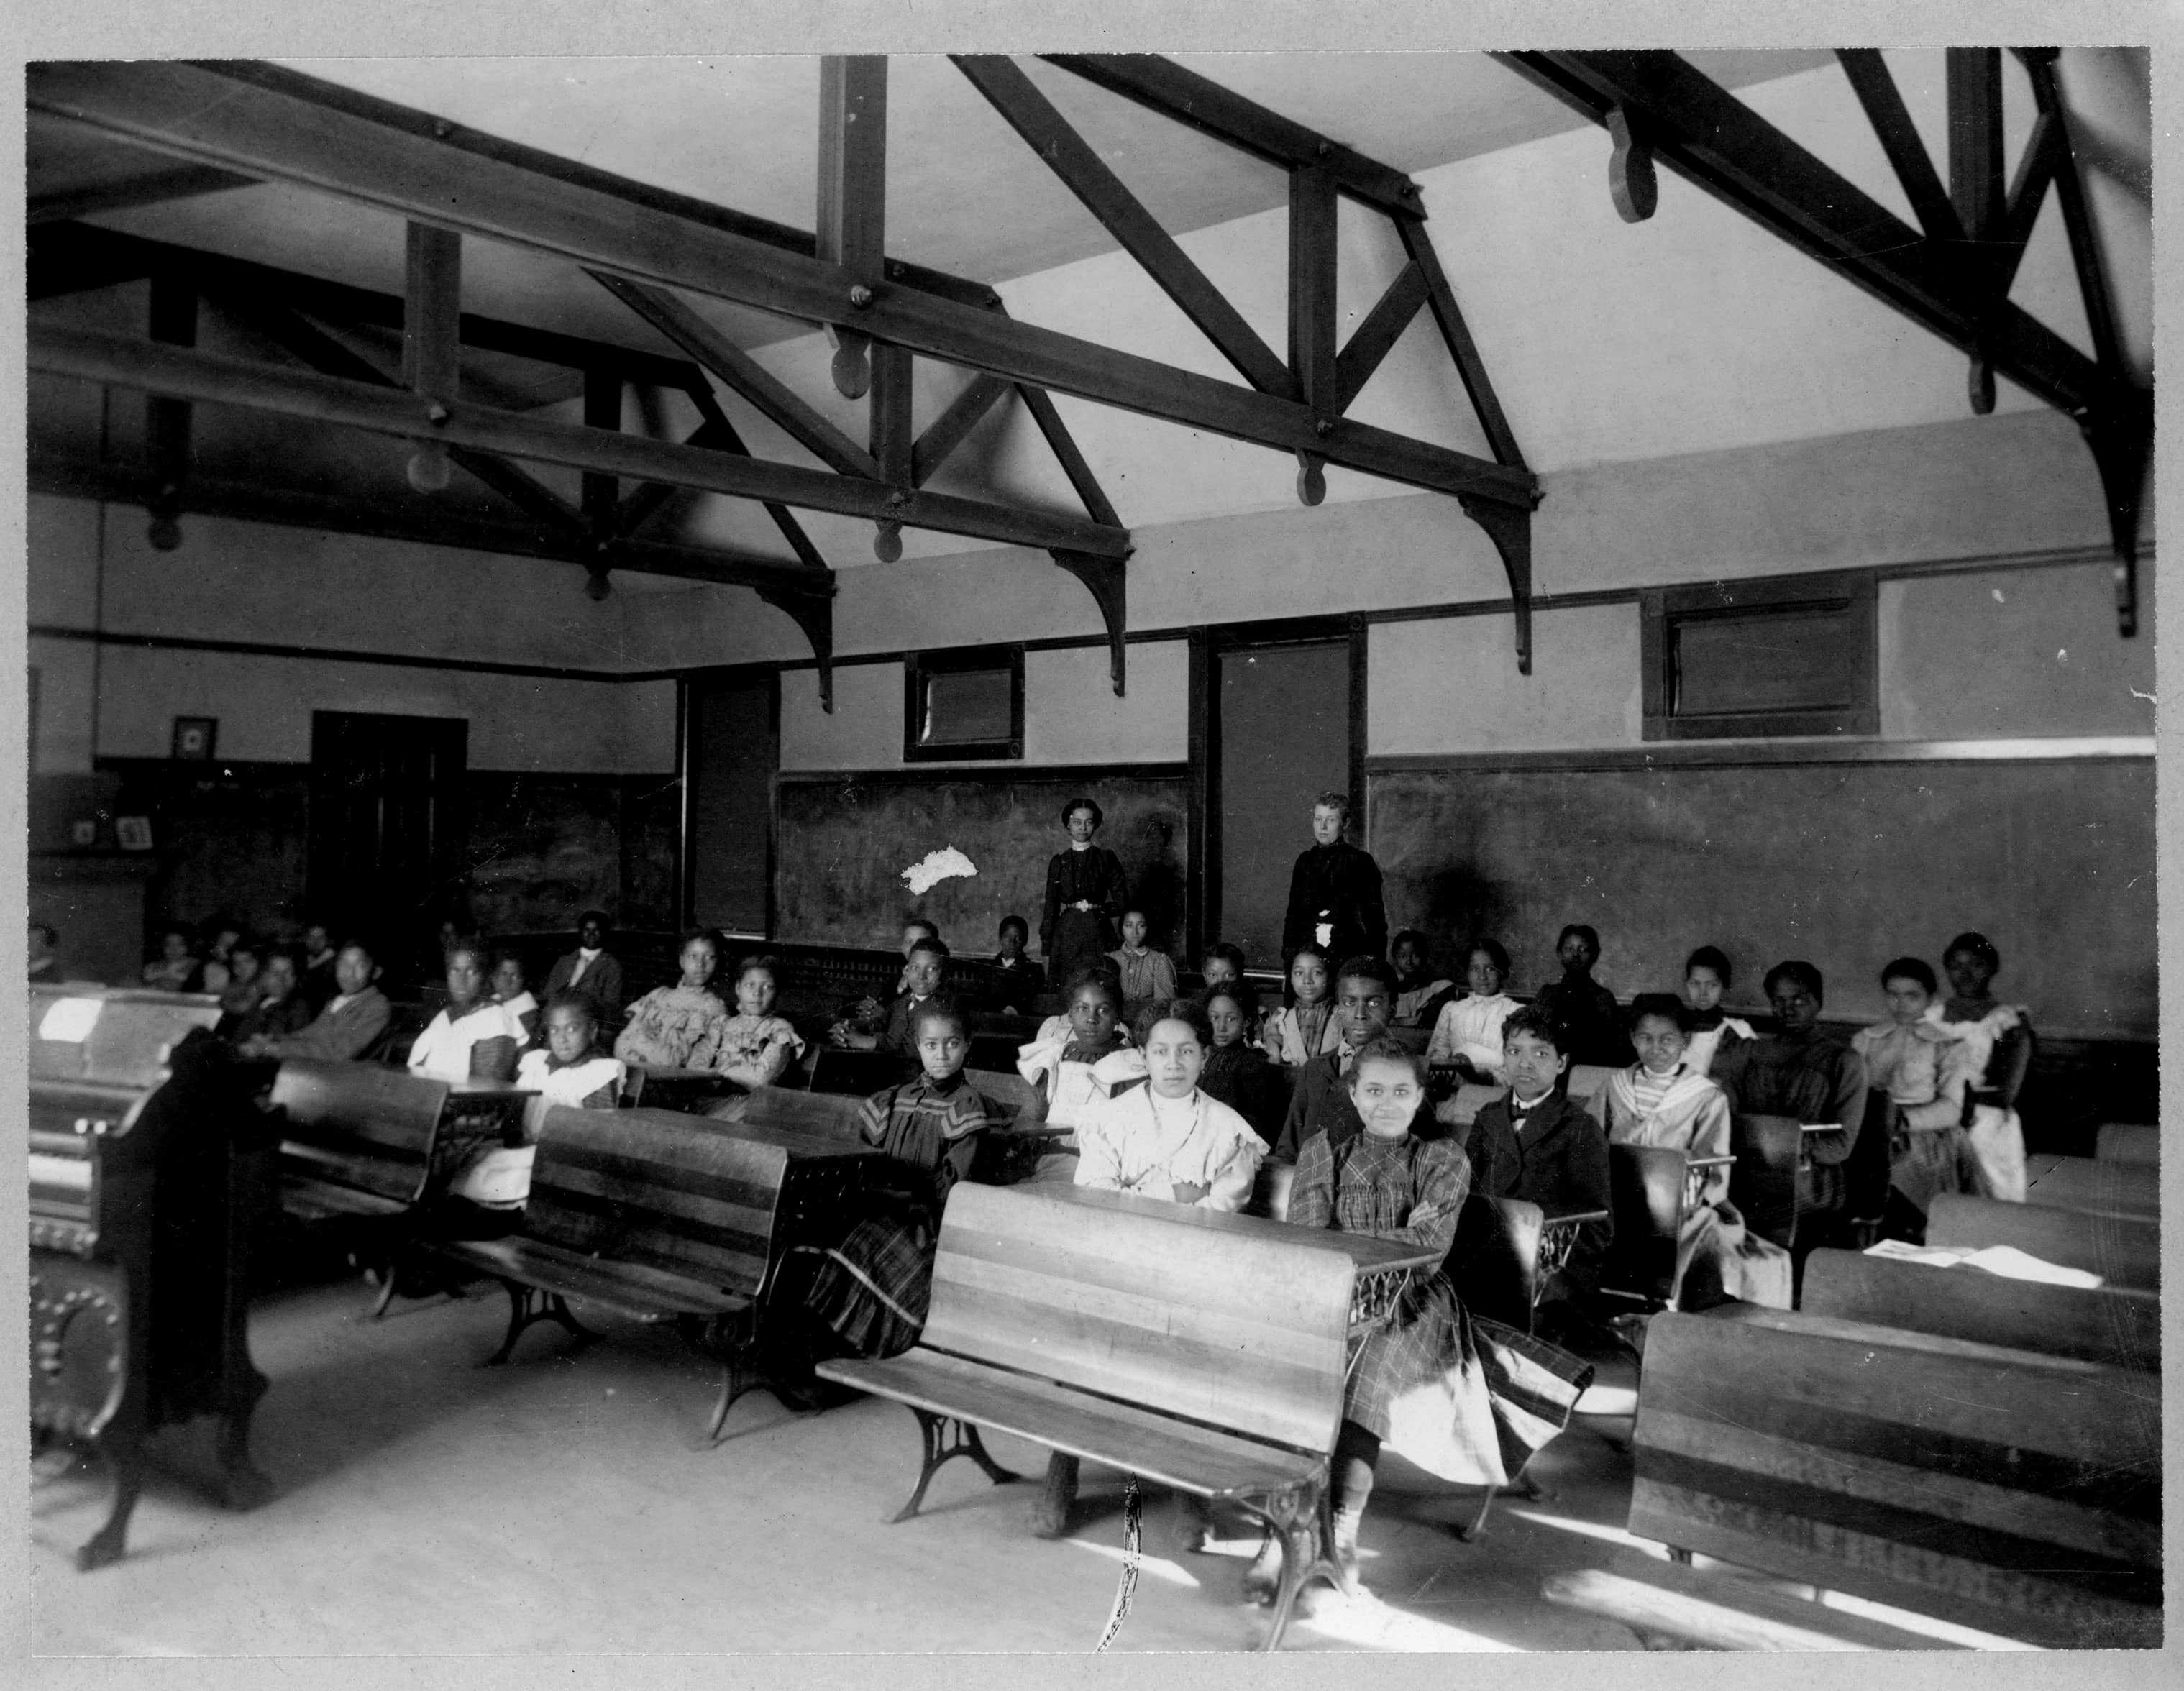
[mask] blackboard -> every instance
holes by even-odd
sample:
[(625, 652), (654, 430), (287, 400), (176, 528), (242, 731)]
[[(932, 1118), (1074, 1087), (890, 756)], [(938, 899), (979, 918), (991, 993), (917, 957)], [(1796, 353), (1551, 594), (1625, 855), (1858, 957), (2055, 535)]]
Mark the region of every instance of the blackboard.
[[(1011, 912), (1024, 916), (1037, 948), (1048, 859), (1067, 843), (1061, 822), (1061, 806), (1075, 796), (1091, 796), (1106, 813), (1098, 843), (1117, 852), (1135, 898), (1146, 899), (1171, 950), (1181, 927), (1187, 859), (1187, 782), (1178, 773), (1088, 782), (1082, 775), (1052, 777), (1015, 771), (991, 776), (961, 774), (885, 781), (800, 776), (780, 777), (776, 793), (776, 919), (777, 937), (788, 941), (895, 948), (905, 918), (921, 915), (936, 921), (951, 948), (976, 955), (992, 952), (999, 921)], [(952, 844), (978, 867), (976, 876), (943, 880), (919, 898), (909, 893), (901, 872), (930, 852)]]
[(1369, 779), (1369, 846), (1383, 867), (1391, 926), (1417, 926), (1435, 937), (1445, 973), (1470, 936), (1493, 935), (1513, 953), (1515, 990), (1529, 993), (1557, 972), (1552, 948), (1564, 922), (1591, 922), (1603, 937), (1598, 976), (1620, 996), (1678, 987), (1684, 958), (1701, 943), (1720, 946), (1736, 965), (1732, 1004), (1759, 1005), (1765, 968), (1792, 955), (1817, 964), (1827, 980), (1826, 1015), (1877, 1020), (1884, 1013), (1877, 971), (1896, 955), (1921, 956), (1940, 973), (1942, 946), (1959, 931), (1983, 931), (2003, 955), (1997, 996), (2031, 1007), (2036, 1027), (2150, 1038), (2158, 1030), (2153, 762), (2149, 759), (1835, 764), (1602, 770), (1440, 768), (1375, 772)]

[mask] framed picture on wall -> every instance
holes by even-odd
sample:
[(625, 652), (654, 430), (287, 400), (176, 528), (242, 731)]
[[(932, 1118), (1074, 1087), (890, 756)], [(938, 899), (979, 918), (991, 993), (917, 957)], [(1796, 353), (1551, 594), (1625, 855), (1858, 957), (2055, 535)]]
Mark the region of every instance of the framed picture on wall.
[(218, 720), (213, 718), (179, 716), (174, 719), (171, 747), (171, 758), (184, 760), (210, 761), (214, 758)]
[(153, 848), (150, 818), (142, 815), (117, 816), (114, 824), (117, 842), (123, 849), (131, 851), (149, 851)]

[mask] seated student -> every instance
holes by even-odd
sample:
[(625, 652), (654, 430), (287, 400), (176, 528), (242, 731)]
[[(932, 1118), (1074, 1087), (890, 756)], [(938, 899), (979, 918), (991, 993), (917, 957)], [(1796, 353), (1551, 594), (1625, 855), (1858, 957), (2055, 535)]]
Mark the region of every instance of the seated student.
[(1039, 1037), (1018, 1049), (1018, 1074), (1039, 1089), (1046, 1106), (1045, 1119), (1049, 1126), (1078, 1127), (1095, 1102), (1104, 1098), (1112, 1086), (1143, 1075), (1142, 1060), (1118, 1025), (1120, 993), (1111, 971), (1087, 967), (1070, 981), (1066, 1016), (1050, 1019)]
[(1986, 1190), (1999, 1199), (2023, 1201), (2025, 1188), (2022, 1127), (2015, 1107), (2033, 1057), (2036, 1043), (2026, 1006), (1997, 1002), (1991, 987), (2002, 961), (1995, 947), (1981, 932), (1966, 932), (1952, 939), (1943, 954), (1943, 969), (1953, 989), (1951, 997), (1928, 1015), (1966, 1045), (1975, 1078), (1969, 1127), (1973, 1154), (1979, 1161)]
[(911, 1025), (920, 1071), (917, 1077), (867, 1099), (860, 1110), (859, 1131), (889, 1161), (866, 1188), (866, 1210), (839, 1244), (824, 1251), (807, 1303), (822, 1344), (870, 1358), (895, 1355), (915, 1344), (928, 1309), (934, 1244), (947, 1195), (956, 1183), (972, 1176), (991, 1118), (987, 1101), (961, 1074), (969, 1048), (968, 1016), (950, 1000), (929, 996), (919, 1000)]
[(1028, 940), (1028, 922), (1020, 915), (1011, 914), (1001, 919), (997, 933), (998, 947), (985, 994), (986, 1008), (1005, 1013), (1030, 1015), (1034, 1001), (1048, 989), (1044, 971), (1025, 953)]
[(1823, 976), (1814, 965), (1791, 959), (1771, 968), (1763, 983), (1779, 1023), (1776, 1033), (1728, 1045), (1715, 1055), (1711, 1074), (1729, 1098), (1732, 1114), (1785, 1115), (1808, 1126), (1828, 1125), (1840, 1131), (1804, 1134), (1797, 1182), (1799, 1210), (1804, 1214), (1822, 1216), (1840, 1214), (1847, 1199), (1847, 1162), (1865, 1116), (1867, 1082), (1863, 1059), (1843, 1042), (1818, 1027), (1818, 1016), (1824, 1002)]
[[(1329, 1478), (1334, 1561), (1354, 1588), (1359, 1529), (1384, 1443), (1425, 1471), (1459, 1484), (1502, 1484), (1561, 1429), (1592, 1377), (1592, 1366), (1552, 1345), (1468, 1313), (1445, 1271), (1412, 1274), (1387, 1323), (1371, 1335), (1351, 1365)], [(1451, 1140), (1420, 1140), (1410, 1131), (1425, 1097), (1424, 1065), (1415, 1054), (1389, 1040), (1373, 1040), (1357, 1051), (1347, 1087), (1360, 1132), (1338, 1141), (1319, 1133), (1306, 1141), (1290, 1193), (1289, 1225), (1352, 1232), (1418, 1245), (1446, 1257), (1470, 1184), (1471, 1164)], [(1270, 1534), (1244, 1580), (1246, 1596), (1270, 1601), (1279, 1587), (1283, 1548)]]
[(334, 965), (337, 993), (304, 1028), (283, 1035), (262, 1035), (250, 1039), (241, 1048), (243, 1056), (277, 1059), (303, 1058), (341, 1061), (358, 1060), (386, 1033), (393, 1014), (391, 1004), (375, 983), (380, 969), (365, 943), (352, 938), (337, 951)]
[(1407, 1028), (1435, 1027), (1444, 1002), (1455, 993), (1454, 982), (1433, 974), (1429, 966), (1429, 942), (1426, 936), (1414, 928), (1400, 930), (1390, 943), (1390, 959), (1395, 971), (1395, 998), (1390, 1017), (1390, 1026)]
[(776, 964), (772, 957), (758, 956), (744, 960), (733, 983), (737, 1014), (728, 1018), (722, 1028), (712, 1066), (747, 1088), (776, 1083), (793, 1061), (803, 1058), (805, 1043), (786, 1019), (772, 1015), (777, 993)]
[(1753, 1029), (1747, 1021), (1727, 1015), (1719, 1006), (1731, 980), (1731, 966), (1725, 953), (1710, 944), (1695, 949), (1685, 961), (1684, 1000), (1690, 1010), (1691, 1036), (1684, 1062), (1694, 1074), (1710, 1074), (1716, 1054), (1723, 1043), (1756, 1037)]
[(231, 1027), (257, 1005), (263, 995), (263, 948), (257, 941), (240, 937), (231, 946), (228, 959), (229, 982), (220, 995), (224, 1026)]
[(447, 1003), (414, 1042), (407, 1062), (412, 1074), (453, 1081), (513, 1078), (518, 1050), (526, 1041), (521, 1025), (505, 1006), (493, 999), (488, 987), (487, 953), (477, 943), (460, 941), (446, 953), (445, 977)]
[(946, 945), (936, 937), (922, 937), (912, 943), (903, 974), (904, 987), (888, 1010), (878, 1031), (868, 1031), (850, 1021), (838, 1021), (829, 1031), (828, 1042), (839, 1047), (887, 1051), (905, 1057), (916, 1056), (913, 1018), (919, 1006), (939, 991), (950, 953)]
[(262, 966), (252, 987), (257, 994), (255, 1002), (236, 1015), (226, 1036), (240, 1046), (253, 1040), (277, 1038), (302, 1030), (313, 1018), (299, 988), (299, 960), (292, 949), (284, 946), (266, 947)]
[(1890, 1103), (1892, 1232), (1923, 1241), (1925, 1216), (1936, 1193), (1986, 1191), (1965, 1126), (1968, 1088), (1976, 1077), (1972, 1050), (1928, 1015), (1937, 990), (1936, 977), (1924, 960), (1906, 957), (1890, 961), (1880, 975), (1889, 1020), (1857, 1031), (1850, 1045), (1862, 1062), (1868, 1088), (1886, 1092)]
[(1176, 995), (1176, 971), (1172, 959), (1146, 944), (1150, 926), (1146, 913), (1140, 908), (1126, 909), (1121, 922), (1122, 944), (1109, 954), (1119, 970), (1125, 1015), (1133, 1019), (1147, 1004), (1172, 1000)]
[[(516, 1065), (515, 1084), (538, 1093), (553, 1105), (611, 1111), (617, 1107), (624, 1065), (598, 1049), (597, 1006), (586, 993), (566, 988), (550, 997), (543, 1018), (544, 1048), (525, 1052)], [(490, 1138), (453, 1152), (454, 1171), (444, 1197), (434, 1204), (426, 1224), (437, 1233), (462, 1237), (493, 1237), (511, 1230), (527, 1197), (535, 1156), (535, 1142), (511, 1145)]]
[(1613, 993), (1593, 978), (1591, 972), (1600, 956), (1600, 943), (1596, 931), (1586, 924), (1570, 924), (1558, 936), (1557, 951), (1563, 972), (1559, 979), (1543, 984), (1534, 1002), (1556, 1016), (1565, 1028), (1570, 1061), (1611, 1068), (1626, 1065), (1635, 1060), (1624, 1030), (1623, 1013)]
[(142, 984), (152, 989), (177, 993), (193, 990), (202, 971), (199, 960), (192, 954), (190, 938), (186, 930), (173, 926), (162, 933), (160, 955), (146, 962), (142, 971)]
[[(1643, 994), (1630, 1007), (1631, 1036), (1640, 1061), (1609, 1077), (1604, 1099), (1609, 1143), (1672, 1148), (1696, 1159), (1730, 1155), (1731, 1126), (1729, 1104), (1719, 1087), (1694, 1068), (1688, 1057), (1689, 1008), (1669, 994)], [(1672, 1292), (1680, 1309), (1692, 1312), (1733, 1299), (1787, 1309), (1792, 1303), (1791, 1265), (1787, 1251), (1749, 1232), (1729, 1198), (1729, 1171), (1724, 1167), (1708, 1173), (1696, 1208), (1685, 1218)]]
[[(1196, 1000), (1207, 1019), (1211, 1041), (1201, 1071), (1200, 1086), (1210, 1096), (1251, 1118), (1253, 1099), (1245, 1093), (1252, 1076), (1277, 1072), (1250, 1039), (1256, 1021), (1256, 997), (1247, 983), (1223, 982), (1209, 986)], [(1271, 1132), (1261, 1131), (1270, 1144), (1279, 1132), (1276, 1122)]]
[[(1345, 1078), (1348, 1063), (1356, 1052), (1387, 1036), (1389, 1014), (1393, 998), (1392, 974), (1387, 965), (1378, 958), (1361, 954), (1341, 964), (1335, 986), (1337, 1049), (1313, 1059), (1298, 1070), (1286, 1115), (1274, 1154), (1279, 1161), (1295, 1162), (1306, 1141), (1323, 1132), (1339, 1143), (1362, 1131)], [(1419, 1119), (1411, 1130), (1429, 1139), (1445, 1136), (1421, 1097)]]
[[(1149, 1007), (1145, 1042), (1147, 1083), (1095, 1104), (1077, 1131), (1081, 1152), (1074, 1184), (1221, 1212), (1235, 1213), (1249, 1200), (1265, 1145), (1240, 1115), (1202, 1092), (1198, 1082), (1212, 1035), (1201, 1010), (1188, 1001)], [(1050, 1457), (1045, 1493), (1034, 1510), (1030, 1527), (1038, 1537), (1058, 1537), (1065, 1531), (1078, 1483), (1078, 1460), (1058, 1452)]]
[(541, 1016), (543, 1046), (523, 1053), (517, 1065), (516, 1086), (539, 1093), (552, 1104), (609, 1110), (617, 1106), (626, 1065), (600, 1049), (597, 1005), (589, 994), (578, 988), (565, 988), (549, 996)]
[(627, 1063), (645, 1067), (712, 1067), (727, 1016), (720, 998), (709, 988), (718, 964), (720, 943), (711, 928), (695, 927), (684, 933), (678, 957), (679, 979), (674, 987), (656, 988), (628, 1006), (626, 1023), (614, 1043), (614, 1054)]
[(1206, 947), (1201, 965), (1201, 973), (1205, 987), (1209, 989), (1223, 983), (1242, 983), (1245, 982), (1247, 969), (1247, 956), (1240, 947), (1226, 941), (1217, 941)]
[(538, 1043), (540, 1032), (540, 1010), (538, 1000), (527, 989), (524, 965), (519, 954), (511, 949), (499, 948), (493, 953), (491, 983), (492, 998), (519, 1024), (522, 1045), (527, 1047)]
[[(1486, 1197), (1519, 1199), (1539, 1205), (1546, 1218), (1607, 1210), (1611, 1206), (1607, 1140), (1597, 1121), (1571, 1099), (1560, 1084), (1569, 1062), (1567, 1032), (1552, 1014), (1534, 1003), (1511, 1013), (1503, 1023), (1504, 1069), (1511, 1091), (1479, 1108), (1467, 1144), (1473, 1171), (1472, 1188)], [(1551, 1281), (1543, 1304), (1589, 1296), (1596, 1283), (1600, 1258), (1612, 1238), (1612, 1219), (1585, 1224), (1563, 1270)]]
[(326, 926), (315, 922), (305, 927), (303, 942), (303, 964), (299, 983), (304, 1001), (315, 1018), (339, 989), (335, 976), (337, 953)]
[(1285, 1065), (1295, 1069), (1339, 1048), (1342, 1036), (1332, 996), (1334, 984), (1329, 959), (1316, 945), (1306, 944), (1292, 956), (1290, 970), (1290, 1003), (1287, 1007), (1269, 1013), (1261, 1039), (1269, 1054)]
[(1475, 1080), (1496, 1084), (1502, 1079), (1503, 1024), (1508, 1014), (1518, 1007), (1518, 1002), (1502, 991), (1509, 972), (1509, 955), (1498, 942), (1490, 937), (1478, 940), (1467, 953), (1467, 995), (1445, 1005), (1435, 1023), (1427, 1053), (1429, 1063), (1457, 1063)]
[(910, 961), (912, 951), (922, 940), (939, 941), (941, 937), (938, 925), (920, 916), (905, 921), (901, 932), (900, 948), (905, 962), (894, 989), (894, 998), (886, 1004), (868, 993), (849, 1010), (844, 1019), (854, 1032), (877, 1035), (885, 1026), (890, 1004), (911, 990)]
[(224, 998), (233, 982), (233, 973), (227, 961), (220, 959), (208, 957), (202, 963), (192, 990)]
[(609, 929), (604, 912), (588, 909), (579, 916), (577, 949), (558, 959), (550, 968), (543, 989), (546, 998), (571, 988), (583, 992), (594, 1001), (601, 1028), (612, 1028), (624, 1003), (624, 971), (621, 961), (605, 949)]

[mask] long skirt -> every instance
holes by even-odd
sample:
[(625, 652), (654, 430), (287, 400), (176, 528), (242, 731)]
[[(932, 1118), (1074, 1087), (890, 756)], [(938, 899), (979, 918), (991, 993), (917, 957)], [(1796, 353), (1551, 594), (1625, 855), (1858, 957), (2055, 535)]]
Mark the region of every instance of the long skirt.
[(1954, 1126), (1924, 1131), (1898, 1128), (1892, 1140), (1890, 1182), (1893, 1189), (1923, 1215), (1935, 1196), (1945, 1193), (1984, 1193), (1985, 1185), (1969, 1134), (1963, 1126)]
[(1437, 1275), (1407, 1287), (1388, 1324), (1367, 1341), (1354, 1365), (1344, 1413), (1424, 1470), (1454, 1483), (1504, 1484), (1520, 1473), (1533, 1455), (1562, 1431), (1595, 1371), (1591, 1365), (1551, 1343), (1467, 1311), (1446, 1277)]
[(1696, 1312), (1733, 1299), (1786, 1310), (1793, 1306), (1792, 1260), (1787, 1250), (1748, 1231), (1734, 1206), (1726, 1203), (1716, 1206), (1702, 1204), (1687, 1216), (1678, 1243), (1677, 1307)]
[(1119, 936), (1104, 910), (1084, 911), (1064, 908), (1056, 917), (1045, 961), (1048, 980), (1056, 992), (1067, 993), (1069, 978), (1080, 970), (1096, 965), (1119, 944)]
[(929, 1308), (934, 1247), (925, 1230), (902, 1218), (882, 1215), (860, 1221), (838, 1246), (824, 1250), (808, 1299), (809, 1310), (855, 1353), (872, 1359), (898, 1355), (916, 1344)]

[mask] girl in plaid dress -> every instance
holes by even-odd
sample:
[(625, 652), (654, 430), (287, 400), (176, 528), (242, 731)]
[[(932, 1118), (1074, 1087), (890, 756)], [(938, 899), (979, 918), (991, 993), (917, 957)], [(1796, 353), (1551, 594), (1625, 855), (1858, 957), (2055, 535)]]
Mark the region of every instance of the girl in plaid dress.
[(968, 1049), (967, 1017), (950, 1001), (935, 996), (919, 1004), (913, 1031), (922, 1071), (916, 1078), (866, 1099), (859, 1115), (861, 1137), (890, 1159), (890, 1169), (878, 1178), (872, 1211), (857, 1221), (840, 1244), (824, 1252), (808, 1298), (809, 1310), (851, 1352), (871, 1358), (897, 1355), (915, 1343), (928, 1310), (933, 1252), (940, 1215), (952, 1186), (971, 1175), (989, 1123), (985, 1099), (961, 1075)]
[[(1412, 1277), (1388, 1323), (1367, 1340), (1354, 1362), (1332, 1463), (1333, 1555), (1353, 1589), (1359, 1526), (1384, 1441), (1426, 1471), (1457, 1483), (1501, 1485), (1519, 1472), (1535, 1451), (1559, 1432), (1594, 1372), (1591, 1366), (1552, 1345), (1467, 1312), (1444, 1273)], [(1420, 1059), (1392, 1039), (1372, 1040), (1357, 1054), (1347, 1078), (1351, 1099), (1365, 1130), (1334, 1146), (1323, 1132), (1301, 1148), (1287, 1217), (1291, 1225), (1337, 1229), (1418, 1244), (1445, 1256), (1470, 1185), (1470, 1163), (1452, 1140), (1420, 1141), (1409, 1130), (1425, 1086)], [(1269, 1601), (1279, 1577), (1280, 1541), (1269, 1538), (1245, 1579), (1246, 1594)]]

